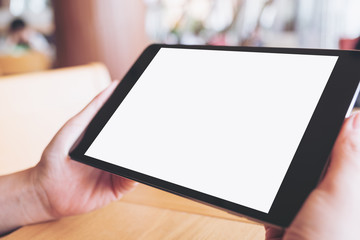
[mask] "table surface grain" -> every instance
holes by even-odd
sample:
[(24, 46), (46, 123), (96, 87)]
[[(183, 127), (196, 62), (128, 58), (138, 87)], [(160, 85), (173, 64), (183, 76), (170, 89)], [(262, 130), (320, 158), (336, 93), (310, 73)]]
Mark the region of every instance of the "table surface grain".
[(135, 190), (127, 195), (121, 200), (113, 203), (101, 209), (82, 215), (64, 218), (59, 220), (22, 227), (14, 232), (3, 238), (5, 240), (18, 239), (222, 239), (253, 240), (264, 239), (265, 234), (263, 226), (240, 217), (235, 216), (214, 208), (147, 186), (140, 184)]

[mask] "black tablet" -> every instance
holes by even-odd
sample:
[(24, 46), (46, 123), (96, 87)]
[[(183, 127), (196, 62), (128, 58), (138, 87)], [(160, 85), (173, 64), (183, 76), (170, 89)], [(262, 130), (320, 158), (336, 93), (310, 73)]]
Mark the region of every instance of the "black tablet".
[(113, 94), (92, 121), (69, 155), (72, 159), (215, 207), (275, 226), (288, 227), (308, 195), (316, 186), (326, 165), (328, 157), (344, 120), (351, 110), (356, 96), (360, 78), (360, 52), (327, 50), (272, 48), (151, 45), (142, 54), (128, 72)]

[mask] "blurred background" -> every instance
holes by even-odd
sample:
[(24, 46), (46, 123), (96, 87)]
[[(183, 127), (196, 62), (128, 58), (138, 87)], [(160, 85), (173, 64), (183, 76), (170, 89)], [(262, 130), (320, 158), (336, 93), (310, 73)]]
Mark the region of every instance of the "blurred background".
[(355, 49), (360, 35), (360, 22), (357, 10), (360, 9), (360, 1), (356, 0), (135, 0), (129, 1), (121, 0), (0, 0), (0, 74), (5, 75), (85, 64), (92, 62), (103, 62), (109, 70), (112, 78), (121, 78), (148, 43), (232, 45), (316, 48), (347, 49)]

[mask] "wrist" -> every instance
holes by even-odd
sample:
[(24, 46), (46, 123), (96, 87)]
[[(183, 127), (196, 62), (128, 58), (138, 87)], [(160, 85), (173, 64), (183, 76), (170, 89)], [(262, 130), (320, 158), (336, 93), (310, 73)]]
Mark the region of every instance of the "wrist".
[(53, 219), (47, 210), (44, 200), (37, 189), (38, 187), (35, 183), (33, 176), (33, 169), (29, 169), (27, 170), (0, 177), (0, 190), (1, 194), (0, 199), (0, 234), (4, 233), (25, 225), (46, 221)]
[(28, 197), (32, 199), (34, 204), (27, 209), (27, 213), (29, 217), (30, 223), (34, 223), (47, 221), (57, 219), (54, 216), (50, 203), (49, 203), (47, 194), (43, 187), (40, 180), (39, 180), (36, 167), (35, 167), (28, 170), (28, 182), (29, 180), (28, 189)]

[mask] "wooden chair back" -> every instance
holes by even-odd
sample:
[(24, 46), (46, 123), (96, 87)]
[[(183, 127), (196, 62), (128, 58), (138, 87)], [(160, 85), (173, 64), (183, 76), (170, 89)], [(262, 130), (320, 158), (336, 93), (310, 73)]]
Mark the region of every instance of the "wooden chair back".
[(94, 96), (108, 85), (111, 81), (110, 76), (106, 68), (100, 64), (90, 64), (83, 66), (59, 69), (35, 73), (4, 77), (0, 77), (0, 175), (17, 171), (34, 166), (40, 159), (43, 150), (61, 126), (70, 118), (82, 109)]

